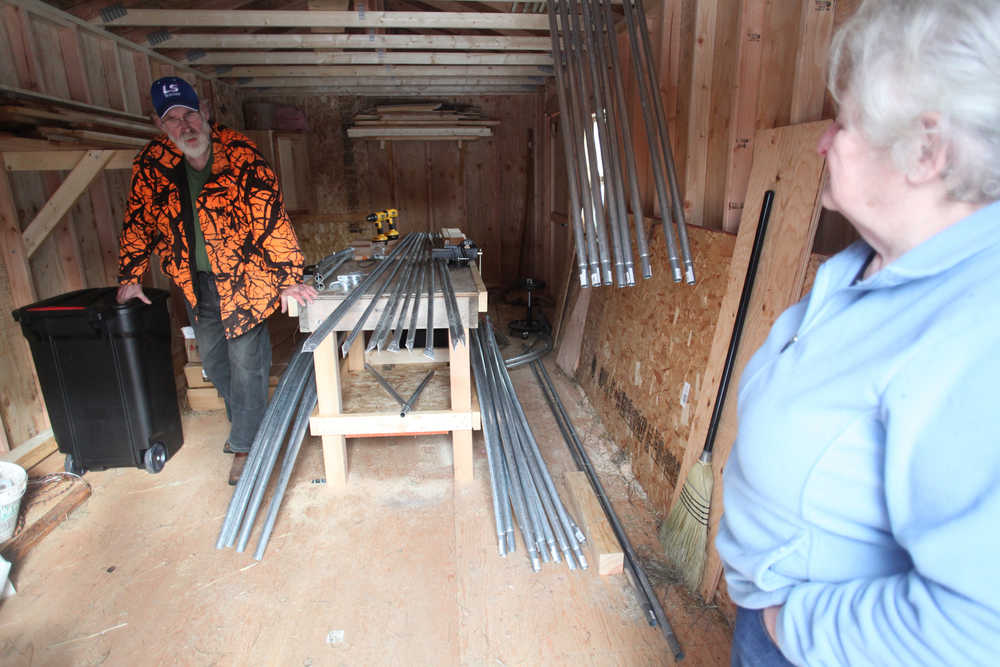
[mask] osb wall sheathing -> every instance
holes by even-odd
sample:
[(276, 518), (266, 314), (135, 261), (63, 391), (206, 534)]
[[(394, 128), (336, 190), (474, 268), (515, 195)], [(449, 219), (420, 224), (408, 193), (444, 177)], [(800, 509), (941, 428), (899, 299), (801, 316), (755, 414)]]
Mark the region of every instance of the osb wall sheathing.
[(576, 379), (584, 389), (613, 440), (631, 455), (633, 472), (657, 507), (665, 509), (677, 480), (693, 409), (707, 363), (718, 312), (727, 284), (728, 265), (735, 243), (735, 235), (688, 226), (692, 255), (697, 272), (697, 284), (690, 286), (671, 282), (662, 230), (658, 224), (649, 236), (654, 276), (651, 280), (640, 280), (634, 288), (619, 289), (608, 287), (593, 290)]

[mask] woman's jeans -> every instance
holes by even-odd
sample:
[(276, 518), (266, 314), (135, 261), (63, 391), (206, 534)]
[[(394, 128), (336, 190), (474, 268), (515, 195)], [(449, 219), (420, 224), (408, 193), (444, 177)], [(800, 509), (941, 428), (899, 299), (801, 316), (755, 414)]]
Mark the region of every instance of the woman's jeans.
[(763, 621), (762, 610), (750, 610), (739, 607), (734, 630), (731, 658), (731, 667), (787, 667), (793, 665), (781, 653), (768, 634)]
[(271, 362), (271, 344), (267, 324), (262, 323), (240, 336), (226, 340), (220, 312), (218, 292), (212, 274), (197, 272), (196, 293), (200, 296), (196, 311), (188, 307), (188, 313), (193, 326), (205, 374), (225, 401), (227, 413), (231, 426), (229, 439), (230, 447), (234, 452), (249, 452), (268, 403), (268, 387)]

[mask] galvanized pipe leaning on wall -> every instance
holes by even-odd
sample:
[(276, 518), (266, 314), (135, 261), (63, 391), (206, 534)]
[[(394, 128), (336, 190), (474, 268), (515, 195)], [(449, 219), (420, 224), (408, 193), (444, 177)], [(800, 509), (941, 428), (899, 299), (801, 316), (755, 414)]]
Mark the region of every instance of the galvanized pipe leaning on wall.
[[(636, 284), (632, 241), (628, 218), (630, 204), (643, 279), (652, 276), (635, 160), (632, 153), (633, 137), (624, 96), (616, 32), (607, 0), (548, 0), (548, 11), (563, 141), (581, 287), (612, 284), (612, 272), (619, 288)], [(674, 282), (695, 281), (672, 153), (666, 131), (652, 58), (648, 56), (648, 29), (637, 25), (630, 0), (626, 0), (627, 24), (659, 205), (663, 219), (668, 258)], [(682, 251), (680, 259), (670, 219), (672, 210)], [(589, 278), (583, 275), (589, 265)]]

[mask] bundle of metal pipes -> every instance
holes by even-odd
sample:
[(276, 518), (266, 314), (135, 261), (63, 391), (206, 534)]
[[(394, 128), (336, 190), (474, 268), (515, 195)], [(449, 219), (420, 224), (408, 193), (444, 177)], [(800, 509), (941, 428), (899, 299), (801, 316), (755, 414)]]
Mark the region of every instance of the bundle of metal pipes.
[[(652, 275), (638, 183), (639, 177), (633, 151), (633, 136), (626, 104), (615, 28), (609, 0), (547, 0), (558, 103), (563, 124), (561, 131), (567, 173), (579, 279), (582, 287), (605, 285), (630, 286), (635, 284), (633, 253), (629, 231), (626, 180), (642, 277), (648, 279)], [(676, 172), (663, 110), (642, 0), (623, 0), (627, 29), (655, 184), (673, 280), (680, 283), (683, 274), (687, 284), (694, 284), (695, 279)], [(680, 248), (680, 258), (670, 222), (672, 212)]]
[(516, 394), (493, 334), (491, 319), (487, 316), (472, 338), (471, 363), (479, 398), (487, 456), (499, 554), (503, 556), (515, 550), (515, 539), (512, 518), (517, 521), (533, 570), (539, 571), (543, 562), (558, 562), (563, 558), (571, 570), (588, 568), (588, 564), (580, 546), (586, 539), (563, 505)]
[(238, 551), (245, 551), (277, 458), (285, 443), (285, 455), (255, 554), (256, 560), (261, 560), (267, 545), (311, 415), (317, 403), (312, 354), (299, 351), (294, 356), (282, 376), (265, 412), (261, 425), (256, 435), (242, 476), (235, 489), (218, 537), (216, 548), (231, 547), (235, 544)]
[(354, 256), (354, 249), (349, 247), (323, 258), (316, 264), (313, 276), (314, 285), (317, 290), (322, 291), (332, 286), (331, 279), (342, 265)]
[[(341, 353), (345, 356), (382, 297), (386, 297), (385, 307), (366, 346), (367, 352), (376, 349), (400, 350), (403, 345), (409, 350), (413, 350), (416, 333), (420, 324), (418, 317), (421, 299), (426, 299), (425, 342), (424, 354), (433, 359), (434, 293), (440, 289), (443, 295), (453, 346), (465, 342), (465, 334), (446, 260), (432, 258), (431, 251), (432, 235), (427, 233), (415, 233), (405, 236), (386, 258), (351, 290), (345, 299), (314, 331), (303, 345), (303, 351), (312, 352), (329, 335), (346, 312), (363, 294), (371, 295), (371, 301), (341, 345)], [(401, 339), (405, 330), (407, 334), (405, 342)]]

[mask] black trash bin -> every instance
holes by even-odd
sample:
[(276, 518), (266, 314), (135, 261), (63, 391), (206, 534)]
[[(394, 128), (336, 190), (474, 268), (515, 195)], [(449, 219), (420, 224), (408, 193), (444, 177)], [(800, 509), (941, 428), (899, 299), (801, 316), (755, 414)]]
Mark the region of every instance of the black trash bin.
[(30, 345), (38, 377), (59, 450), (66, 455), (66, 470), (79, 474), (89, 470), (135, 466), (156, 474), (183, 443), (170, 343), (170, 321), (166, 303), (168, 292), (156, 289), (144, 290), (152, 302), (149, 306), (136, 299), (117, 305), (114, 286), (74, 291), (18, 309), (13, 313)]

